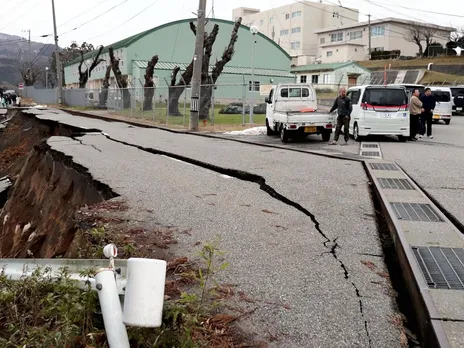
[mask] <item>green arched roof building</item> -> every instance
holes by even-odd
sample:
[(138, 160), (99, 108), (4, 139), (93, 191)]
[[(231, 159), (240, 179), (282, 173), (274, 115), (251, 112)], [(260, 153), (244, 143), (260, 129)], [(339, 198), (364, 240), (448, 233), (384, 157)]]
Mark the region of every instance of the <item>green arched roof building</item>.
[[(132, 36), (105, 47), (100, 58), (106, 59), (94, 70), (87, 84), (87, 88), (100, 88), (109, 60), (108, 47), (112, 46), (116, 55), (120, 60), (120, 68), (123, 75), (127, 75), (130, 87), (139, 88), (143, 85), (145, 69), (149, 60), (154, 55), (159, 55), (159, 61), (155, 69), (155, 83), (159, 89), (167, 86), (165, 81), (170, 81), (172, 69), (176, 66), (180, 67), (182, 72), (191, 61), (194, 53), (195, 37), (188, 23), (197, 19), (184, 19), (159, 26)], [(261, 85), (282, 82), (294, 82), (294, 75), (290, 73), (291, 65), (291, 57), (276, 43), (259, 32), (255, 37), (254, 74), (254, 81), (259, 81)], [(218, 87), (217, 92), (232, 97), (242, 97), (244, 88), (232, 88), (232, 85), (247, 84), (251, 81), (253, 36), (247, 26), (241, 25), (232, 60), (227, 64), (217, 83)], [(213, 54), (211, 58), (211, 66), (220, 58), (229, 41), (235, 22), (219, 19), (209, 19), (205, 31), (210, 32), (215, 23), (219, 25), (219, 32), (213, 47)], [(65, 81), (67, 87), (78, 88), (78, 76), (77, 69), (80, 58), (65, 64)], [(83, 57), (87, 60), (95, 57), (96, 51), (88, 53)], [(220, 85), (231, 85), (222, 89)]]

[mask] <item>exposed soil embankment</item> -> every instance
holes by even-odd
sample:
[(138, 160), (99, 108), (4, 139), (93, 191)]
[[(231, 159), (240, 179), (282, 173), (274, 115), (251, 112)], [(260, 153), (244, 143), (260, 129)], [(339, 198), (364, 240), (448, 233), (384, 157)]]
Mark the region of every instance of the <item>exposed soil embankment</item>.
[(64, 127), (52, 122), (48, 123), (40, 122), (33, 116), (24, 115), (19, 111), (12, 111), (16, 113), (6, 128), (0, 144), (0, 176), (7, 175), (13, 180), (14, 184), (8, 195), (8, 199), (0, 214), (0, 257), (27, 257), (48, 258), (65, 255), (74, 239), (77, 228), (74, 218), (75, 212), (82, 206), (91, 205), (116, 196), (109, 187), (93, 180), (85, 168), (74, 163), (71, 158), (50, 149), (46, 142), (49, 137), (55, 135), (70, 136), (79, 130)]

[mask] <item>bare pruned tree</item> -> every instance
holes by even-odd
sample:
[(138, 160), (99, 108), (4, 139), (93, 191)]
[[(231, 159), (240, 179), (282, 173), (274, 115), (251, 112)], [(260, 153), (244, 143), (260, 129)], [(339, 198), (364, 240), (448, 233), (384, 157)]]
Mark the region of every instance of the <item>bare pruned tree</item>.
[[(212, 30), (209, 34), (205, 32), (204, 41), (204, 46), (201, 81), (202, 87), (201, 89), (199, 115), (200, 119), (204, 119), (208, 118), (208, 112), (211, 105), (213, 86), (223, 71), (224, 67), (233, 57), (235, 44), (238, 38), (238, 31), (241, 24), (242, 18), (238, 18), (234, 25), (229, 43), (224, 51), (220, 60), (217, 60), (210, 75), (209, 69), (213, 46), (217, 37), (219, 30), (219, 25), (215, 24)], [(169, 90), (169, 107), (170, 115), (180, 116), (181, 115), (178, 109), (178, 102), (180, 97), (184, 91), (185, 87), (189, 85), (191, 81), (193, 73), (193, 59), (182, 75), (180, 81), (176, 83), (178, 74), (180, 70), (179, 66), (174, 68), (171, 77), (171, 82)], [(196, 36), (196, 27), (194, 23), (190, 21), (190, 29)]]
[(113, 65), (109, 64), (106, 69), (106, 71), (102, 84), (102, 88), (101, 93), (99, 97), (99, 106), (103, 108), (107, 106), (106, 105), (108, 97), (110, 82), (109, 83), (110, 75), (110, 74), (112, 70), (112, 66)]
[(114, 56), (114, 51), (112, 47), (109, 48), (109, 53), (112, 70), (115, 76), (115, 78), (118, 88), (123, 90), (122, 91), (123, 103), (123, 108), (126, 108), (124, 109), (130, 108), (131, 104), (130, 99), (131, 98), (130, 93), (128, 89), (128, 86), (127, 77), (122, 75), (119, 65), (120, 60)]
[[(404, 27), (408, 30), (404, 36), (405, 40), (414, 43), (418, 46), (418, 54), (420, 57), (424, 57), (424, 55), (427, 55), (427, 48), (432, 44), (433, 40), (436, 35), (438, 28), (437, 26), (430, 25), (424, 26), (424, 24), (419, 22), (412, 22), (412, 23)], [(425, 52), (424, 47), (423, 43), (425, 43)]]
[(106, 60), (102, 59), (99, 58), (104, 47), (105, 46), (100, 46), (99, 50), (98, 50), (96, 55), (93, 59), (91, 66), (87, 66), (86, 70), (82, 71), (82, 66), (84, 62), (84, 51), (82, 50), (80, 51), (81, 59), (79, 66), (78, 64), (79, 82), (79, 88), (85, 88), (89, 78), (90, 77), (92, 72), (100, 63), (105, 61)]
[(32, 65), (32, 67), (23, 67), (19, 69), (21, 74), (22, 79), (26, 87), (27, 86), (34, 86), (34, 84), (38, 81), (40, 77), (43, 73), (42, 68), (37, 65)]
[(154, 55), (148, 63), (144, 77), (145, 78), (144, 91), (144, 95), (143, 110), (153, 110), (153, 99), (155, 91), (155, 85), (153, 80), (155, 67), (159, 59), (158, 55)]

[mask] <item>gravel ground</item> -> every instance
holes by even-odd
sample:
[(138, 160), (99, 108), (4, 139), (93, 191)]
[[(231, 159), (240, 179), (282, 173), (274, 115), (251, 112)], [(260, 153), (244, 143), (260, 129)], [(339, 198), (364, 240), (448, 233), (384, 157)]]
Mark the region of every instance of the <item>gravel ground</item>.
[[(59, 118), (66, 123), (100, 129), (113, 139), (184, 156), (222, 167), (237, 169), (262, 176), (270, 186), (290, 201), (286, 204), (260, 189), (258, 184), (224, 176), (209, 170), (145, 152), (110, 140), (100, 135), (89, 135), (81, 138), (84, 144), (64, 138), (53, 138), (50, 142), (56, 149), (74, 157), (75, 161), (87, 167), (95, 178), (107, 184), (120, 194), (129, 199), (136, 219), (150, 220), (191, 230), (191, 235), (179, 235), (178, 254), (192, 254), (192, 244), (220, 237), (222, 249), (228, 253), (227, 260), (232, 266), (223, 275), (222, 281), (237, 284), (237, 289), (258, 302), (238, 304), (259, 308), (242, 324), (259, 335), (278, 339), (270, 346), (281, 347), (313, 347), (399, 347), (399, 333), (392, 323), (392, 318), (396, 313), (388, 282), (384, 277), (385, 266), (381, 257), (369, 256), (382, 254), (364, 171), (360, 163), (330, 159), (276, 149), (267, 149), (233, 142), (131, 127), (120, 123), (111, 123), (54, 113), (53, 118)], [(323, 236), (316, 229), (309, 216), (289, 204), (296, 203), (311, 212), (320, 225), (320, 230), (331, 240), (325, 248)], [(338, 261), (328, 252), (334, 244)], [(366, 334), (365, 320), (371, 344)], [(347, 278), (341, 264), (346, 268)]]

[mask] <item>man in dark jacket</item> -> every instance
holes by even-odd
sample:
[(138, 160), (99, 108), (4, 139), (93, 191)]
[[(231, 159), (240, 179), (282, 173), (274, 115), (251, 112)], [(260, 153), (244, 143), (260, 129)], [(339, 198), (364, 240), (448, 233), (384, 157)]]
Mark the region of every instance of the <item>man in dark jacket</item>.
[(330, 113), (337, 109), (338, 114), (336, 128), (333, 143), (332, 141), (331, 145), (336, 145), (341, 131), (341, 127), (344, 126), (344, 137), (345, 141), (344, 145), (347, 145), (349, 137), (349, 125), (351, 116), (352, 108), (352, 104), (350, 98), (346, 96), (346, 88), (340, 88), (339, 95), (334, 102), (332, 107), (329, 112)]
[(425, 134), (425, 129), (427, 132), (427, 137), (431, 139), (433, 138), (432, 131), (432, 122), (433, 112), (436, 106), (436, 101), (434, 96), (433, 96), (430, 88), (426, 88), (424, 94), (419, 98), (422, 102), (422, 107), (423, 111), (420, 118), (421, 124), (420, 134), (419, 138), (422, 138)]

